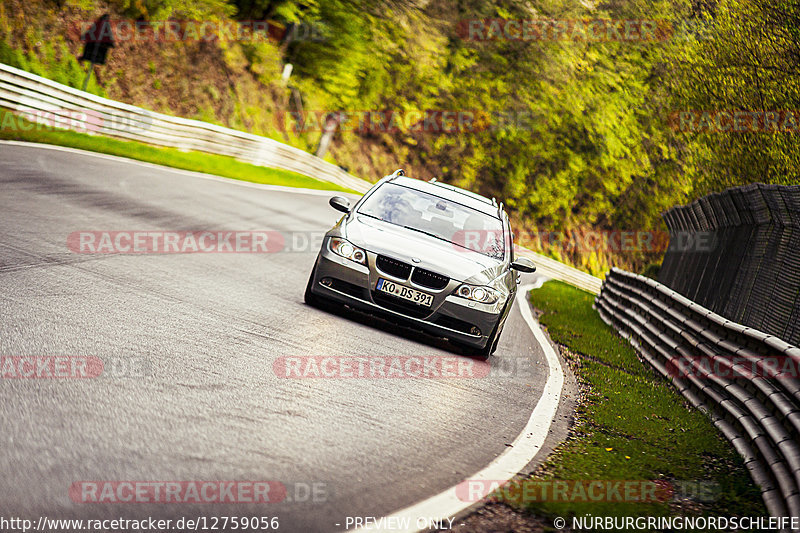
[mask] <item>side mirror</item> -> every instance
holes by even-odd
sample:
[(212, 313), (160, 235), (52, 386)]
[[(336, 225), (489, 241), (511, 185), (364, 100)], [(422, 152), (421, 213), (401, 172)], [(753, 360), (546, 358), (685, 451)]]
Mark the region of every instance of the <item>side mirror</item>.
[(530, 259), (523, 257), (518, 257), (515, 261), (511, 263), (510, 268), (517, 271), (521, 272), (530, 273), (535, 272), (536, 268), (534, 264)]
[(333, 196), (335, 197), (330, 198), (329, 203), (333, 208), (344, 213), (349, 213), (351, 209), (349, 200), (343, 197), (337, 196)]

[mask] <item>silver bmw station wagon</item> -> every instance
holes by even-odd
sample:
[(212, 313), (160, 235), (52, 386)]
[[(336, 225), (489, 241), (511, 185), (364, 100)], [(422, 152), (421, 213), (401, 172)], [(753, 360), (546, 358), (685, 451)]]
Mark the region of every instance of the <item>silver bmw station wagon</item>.
[(305, 303), (317, 306), (325, 303), (336, 302), (392, 320), (410, 324), (430, 334), (448, 339), (465, 353), (487, 357), (496, 350), (503, 326), (515, 298), (520, 272), (534, 272), (535, 266), (529, 259), (514, 257), (513, 238), (508, 217), (501, 204), (461, 188), (433, 181), (428, 182), (410, 178), (400, 169), (379, 181), (352, 207), (347, 199), (336, 196), (330, 199), (330, 206), (346, 214), (326, 234), (305, 291)]

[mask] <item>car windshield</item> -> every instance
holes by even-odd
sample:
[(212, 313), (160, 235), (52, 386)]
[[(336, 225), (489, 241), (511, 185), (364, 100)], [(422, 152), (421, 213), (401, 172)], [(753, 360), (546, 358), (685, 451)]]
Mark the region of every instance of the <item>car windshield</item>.
[(373, 192), (359, 208), (358, 213), (372, 217), (449, 242), (459, 247), (469, 249), (497, 259), (503, 259), (504, 253), (503, 225), (500, 219), (465, 206), (428, 193), (391, 183), (386, 183)]

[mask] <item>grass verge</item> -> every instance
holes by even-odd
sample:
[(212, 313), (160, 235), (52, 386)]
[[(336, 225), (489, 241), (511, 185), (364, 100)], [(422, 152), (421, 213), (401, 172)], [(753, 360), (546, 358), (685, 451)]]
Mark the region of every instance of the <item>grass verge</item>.
[(57, 145), (130, 158), (155, 164), (262, 184), (336, 191), (357, 192), (325, 181), (319, 180), (294, 172), (244, 163), (231, 157), (192, 151), (186, 152), (170, 148), (157, 147), (134, 141), (125, 141), (112, 138), (60, 129), (30, 122), (4, 109), (0, 109), (0, 139), (24, 141)]
[(550, 516), (664, 516), (671, 515), (766, 516), (759, 490), (752, 482), (739, 456), (706, 416), (691, 407), (673, 387), (638, 357), (634, 349), (599, 317), (591, 307), (595, 296), (557, 281), (551, 281), (529, 294), (532, 304), (542, 312), (540, 320), (553, 340), (562, 346), (562, 353), (578, 379), (581, 395), (576, 425), (568, 440), (559, 447), (533, 476), (532, 480), (631, 480), (656, 481), (657, 486), (671, 489), (657, 491), (655, 501), (642, 502), (622, 496), (621, 501), (526, 501), (518, 500), (514, 506)]

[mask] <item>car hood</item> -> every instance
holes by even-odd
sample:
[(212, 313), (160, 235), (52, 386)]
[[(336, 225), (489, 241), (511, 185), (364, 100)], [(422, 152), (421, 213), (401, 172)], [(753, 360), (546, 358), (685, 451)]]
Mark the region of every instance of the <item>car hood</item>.
[[(385, 222), (361, 215), (356, 215), (346, 223), (343, 229), (344, 236), (355, 245), (374, 253), (381, 254), (448, 276), (459, 281), (477, 284), (487, 284), (499, 276), (503, 270), (502, 262), (482, 254), (458, 246), (454, 244)], [(420, 259), (420, 263), (413, 263), (412, 258)]]

